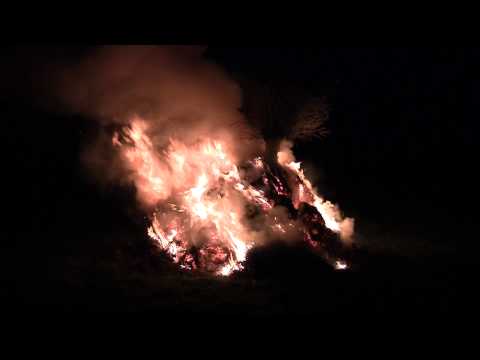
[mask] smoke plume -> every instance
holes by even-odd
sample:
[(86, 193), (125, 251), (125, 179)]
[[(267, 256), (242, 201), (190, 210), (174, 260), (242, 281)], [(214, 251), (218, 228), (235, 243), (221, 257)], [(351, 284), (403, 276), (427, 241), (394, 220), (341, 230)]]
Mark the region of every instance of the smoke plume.
[[(55, 77), (55, 96), (66, 109), (86, 115), (99, 121), (105, 129), (127, 125), (134, 116), (140, 116), (146, 124), (149, 137), (154, 139), (156, 148), (160, 150), (166, 146), (171, 138), (181, 139), (186, 144), (204, 136), (211, 138), (222, 138), (239, 160), (252, 157), (262, 150), (262, 142), (255, 132), (247, 123), (239, 110), (242, 104), (241, 89), (220, 67), (206, 60), (203, 55), (205, 48), (192, 46), (109, 46), (100, 48), (79, 63), (63, 67)], [(87, 165), (100, 180), (113, 181), (117, 178), (127, 182), (132, 180), (120, 159), (116, 158), (111, 146), (111, 133), (106, 131), (85, 151), (84, 158)]]

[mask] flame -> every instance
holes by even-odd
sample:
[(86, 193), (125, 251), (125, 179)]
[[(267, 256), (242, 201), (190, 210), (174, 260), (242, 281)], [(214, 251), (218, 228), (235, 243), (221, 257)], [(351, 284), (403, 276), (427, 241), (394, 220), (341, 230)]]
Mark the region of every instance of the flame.
[[(135, 175), (135, 182), (141, 200), (148, 204), (158, 205), (164, 200), (171, 199), (169, 208), (158, 208), (153, 211), (151, 225), (147, 230), (148, 235), (154, 240), (159, 247), (184, 268), (189, 269), (200, 267), (221, 275), (229, 275), (234, 271), (241, 270), (248, 251), (253, 245), (249, 232), (241, 220), (243, 199), (257, 204), (265, 209), (272, 208), (262, 192), (241, 180), (232, 156), (221, 142), (210, 139), (203, 139), (194, 144), (186, 144), (176, 139), (170, 139), (167, 149), (161, 151), (155, 148), (152, 141), (147, 135), (148, 127), (140, 118), (134, 118), (130, 127), (123, 129), (124, 143), (119, 140), (120, 136), (117, 132), (113, 138), (113, 144), (120, 148), (122, 155)], [(260, 166), (258, 158), (256, 164)]]
[(321, 197), (316, 191), (310, 181), (306, 178), (300, 162), (291, 161), (293, 156), (289, 149), (278, 151), (277, 157), (279, 164), (293, 172), (301, 181), (298, 187), (297, 195), (294, 204), (297, 208), (301, 202), (305, 202), (315, 207), (324, 219), (326, 227), (335, 232), (340, 234), (341, 238), (345, 240), (350, 240), (353, 234), (354, 219), (350, 218), (344, 218), (341, 213), (339, 207)]
[[(221, 139), (200, 138), (195, 142), (188, 144), (172, 137), (164, 147), (158, 146), (149, 130), (148, 123), (138, 117), (134, 117), (129, 125), (114, 134), (112, 141), (129, 170), (136, 187), (139, 200), (150, 209), (150, 225), (147, 229), (147, 234), (161, 250), (183, 269), (192, 270), (199, 269), (223, 276), (242, 270), (248, 252), (255, 244), (256, 236), (245, 220), (246, 205), (253, 205), (268, 215), (276, 204), (265, 192), (270, 189), (280, 196), (289, 196), (289, 192), (280, 179), (272, 173), (269, 177), (261, 175), (261, 185), (255, 187), (241, 176), (235, 158)], [(297, 209), (301, 202), (312, 204), (322, 216), (328, 228), (344, 236), (348, 236), (348, 227), (343, 224), (351, 219), (341, 219), (338, 208), (318, 195), (304, 174), (299, 162), (290, 161), (290, 155), (278, 152), (278, 163), (301, 179), (295, 191), (294, 205)], [(270, 230), (280, 236), (285, 235), (294, 225), (294, 221), (272, 217)], [(247, 163), (258, 174), (265, 174), (267, 166), (260, 156)], [(307, 237), (312, 245), (317, 245), (308, 233)]]

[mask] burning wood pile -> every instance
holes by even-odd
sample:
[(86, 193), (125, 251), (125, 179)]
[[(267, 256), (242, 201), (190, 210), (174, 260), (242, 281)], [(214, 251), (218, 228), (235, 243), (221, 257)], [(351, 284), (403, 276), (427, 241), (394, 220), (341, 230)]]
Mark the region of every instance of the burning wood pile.
[(130, 125), (114, 133), (112, 141), (123, 161), (129, 167), (139, 200), (148, 205), (151, 223), (147, 231), (151, 239), (176, 263), (183, 269), (203, 271), (225, 276), (242, 269), (249, 250), (275, 240), (292, 241), (303, 240), (319, 251), (327, 261), (338, 269), (347, 267), (343, 254), (353, 234), (353, 219), (343, 218), (337, 206), (319, 196), (293, 156), (290, 142), (281, 142), (276, 161), (266, 160), (260, 156), (238, 163), (227, 142), (214, 138), (200, 138), (196, 141), (188, 144), (172, 138), (168, 142), (168, 146), (158, 147), (149, 132), (148, 123), (139, 118), (133, 118)]

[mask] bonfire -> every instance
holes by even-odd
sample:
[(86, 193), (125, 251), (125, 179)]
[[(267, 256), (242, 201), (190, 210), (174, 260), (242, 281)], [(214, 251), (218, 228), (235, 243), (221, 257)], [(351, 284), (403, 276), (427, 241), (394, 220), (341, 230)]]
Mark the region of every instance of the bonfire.
[(344, 269), (348, 266), (342, 255), (346, 244), (353, 236), (353, 219), (343, 217), (338, 207), (320, 196), (305, 175), (300, 162), (296, 162), (291, 149), (291, 143), (287, 141), (280, 142), (274, 162), (259, 156), (237, 164), (227, 144), (216, 138), (199, 138), (195, 142), (185, 143), (179, 139), (171, 138), (166, 147), (158, 148), (149, 134), (148, 122), (139, 117), (133, 117), (129, 125), (123, 127), (114, 133), (112, 143), (134, 175), (137, 194), (143, 202), (150, 204), (148, 235), (156, 245), (170, 257), (181, 269), (202, 271), (225, 276), (242, 270), (250, 249), (266, 243), (270, 239), (301, 239), (313, 247), (336, 269)]
[(302, 241), (314, 248), (335, 268), (343, 269), (349, 266), (343, 254), (351, 242), (353, 234), (353, 219), (344, 218), (338, 207), (326, 199), (317, 191), (291, 150), (294, 142), (325, 135), (326, 108), (322, 100), (311, 98), (302, 85), (295, 87), (291, 80), (286, 84), (252, 84), (233, 81), (228, 74), (203, 56), (204, 48), (170, 46), (104, 47), (66, 74), (63, 88), (73, 91), (62, 91), (67, 105), (93, 116), (103, 125), (96, 143), (88, 146), (84, 158), (92, 173), (101, 181), (133, 185), (139, 206), (148, 218), (146, 232), (156, 246), (182, 269), (226, 276), (243, 269), (250, 250), (276, 241)]

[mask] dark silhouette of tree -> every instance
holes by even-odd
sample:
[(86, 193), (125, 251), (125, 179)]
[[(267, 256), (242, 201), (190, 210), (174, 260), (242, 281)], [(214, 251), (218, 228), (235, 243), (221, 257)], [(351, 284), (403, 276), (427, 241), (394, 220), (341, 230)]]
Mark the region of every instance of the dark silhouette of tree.
[(263, 82), (252, 80), (240, 80), (244, 96), (242, 109), (248, 121), (267, 142), (266, 156), (274, 159), (279, 143), (283, 139), (294, 141), (305, 141), (325, 136), (327, 132), (325, 125), (328, 118), (328, 108), (324, 99), (313, 97), (303, 90), (299, 84), (284, 84), (277, 82)]

